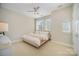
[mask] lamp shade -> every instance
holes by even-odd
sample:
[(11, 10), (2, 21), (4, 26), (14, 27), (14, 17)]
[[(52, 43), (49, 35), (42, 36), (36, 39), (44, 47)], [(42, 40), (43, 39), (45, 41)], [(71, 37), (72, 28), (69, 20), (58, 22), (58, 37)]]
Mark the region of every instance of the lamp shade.
[(0, 32), (3, 32), (8, 31), (8, 24), (6, 23), (0, 23)]

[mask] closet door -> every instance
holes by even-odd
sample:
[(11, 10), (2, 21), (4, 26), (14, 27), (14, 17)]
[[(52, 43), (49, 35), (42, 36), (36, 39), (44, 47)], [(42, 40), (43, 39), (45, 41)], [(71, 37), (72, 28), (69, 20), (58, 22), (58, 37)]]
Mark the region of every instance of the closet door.
[(74, 46), (76, 54), (77, 55), (79, 55), (79, 20), (76, 20), (75, 25), (75, 30), (76, 28), (75, 32), (76, 31), (74, 35), (75, 39), (74, 40)]
[(75, 54), (79, 56), (79, 4), (74, 4), (73, 7), (73, 22), (72, 20), (73, 28), (72, 26), (73, 30), (73, 44), (75, 52)]
[(78, 46), (78, 56), (79, 54), (79, 23), (78, 21), (77, 28), (77, 34)]

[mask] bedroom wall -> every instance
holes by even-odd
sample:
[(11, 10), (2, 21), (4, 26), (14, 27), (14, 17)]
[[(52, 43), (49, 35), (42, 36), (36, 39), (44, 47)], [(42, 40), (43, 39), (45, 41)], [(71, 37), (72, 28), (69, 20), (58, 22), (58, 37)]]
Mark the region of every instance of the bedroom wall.
[[(1, 14), (0, 15), (0, 20), (1, 18)], [(0, 12), (1, 13), (1, 9)]]
[[(68, 45), (72, 45), (72, 32), (69, 33), (63, 32), (63, 27), (62, 23), (67, 20), (68, 21), (72, 22), (72, 8), (74, 7), (70, 6), (69, 7), (63, 8), (56, 11), (52, 12), (51, 16), (52, 20), (52, 27), (53, 25), (52, 29), (53, 27), (52, 32), (52, 41), (61, 42)], [(72, 31), (72, 30), (71, 29), (71, 31)]]
[(22, 38), (20, 38), (23, 34), (27, 33), (26, 34), (30, 32), (33, 32), (34, 30), (34, 19), (30, 17), (28, 17), (19, 13), (3, 8), (0, 8), (0, 14), (1, 18), (0, 16), (0, 21), (7, 22), (9, 25), (9, 29), (7, 33), (6, 31), (6, 35), (8, 35), (8, 37), (12, 40), (18, 40)]
[[(34, 30), (34, 18), (28, 17), (24, 15), (20, 14), (16, 12), (11, 11), (3, 8), (0, 8), (0, 21), (3, 21), (8, 23), (9, 25), (9, 32), (8, 30), (7, 34), (10, 38), (12, 40), (16, 40), (20, 39), (21, 36), (25, 33), (33, 32)], [(63, 8), (52, 12), (50, 18), (51, 20), (52, 18), (52, 30), (51, 34), (52, 36), (52, 40), (50, 41), (54, 41), (62, 43), (69, 45), (72, 45), (72, 33), (65, 33), (61, 31), (63, 31), (62, 27), (62, 23), (65, 19), (66, 20), (72, 21), (72, 6), (64, 8)], [(44, 17), (47, 18), (49, 18), (49, 16)]]
[[(50, 41), (62, 44), (69, 46), (72, 46), (73, 42), (72, 44), (72, 32), (68, 33), (63, 32), (63, 27), (62, 23), (65, 21), (69, 21), (72, 22), (72, 10), (73, 6), (69, 6), (69, 7), (62, 8), (52, 12), (50, 15), (43, 17), (39, 18), (41, 19), (42, 18), (47, 19), (51, 19), (52, 20), (52, 24), (51, 27), (52, 25), (51, 35), (52, 37), (51, 38), (52, 40)], [(72, 31), (72, 30), (71, 29), (71, 31)]]

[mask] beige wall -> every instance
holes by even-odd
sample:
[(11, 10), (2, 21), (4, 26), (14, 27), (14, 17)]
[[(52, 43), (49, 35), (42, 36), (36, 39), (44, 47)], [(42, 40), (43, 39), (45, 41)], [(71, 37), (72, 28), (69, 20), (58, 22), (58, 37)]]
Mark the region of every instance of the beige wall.
[[(8, 35), (11, 39), (12, 40), (20, 39), (18, 38), (21, 37), (22, 34), (32, 32), (34, 31), (34, 19), (26, 16), (24, 15), (22, 15), (18, 13), (5, 9), (2, 9), (1, 7), (1, 14), (0, 12), (1, 16), (0, 14), (1, 18), (0, 20), (5, 21), (9, 23), (9, 28)], [(63, 28), (62, 30), (62, 24), (64, 20), (67, 20), (72, 21), (72, 7), (67, 7), (65, 8), (64, 8), (57, 10), (53, 12), (52, 12), (51, 16), (52, 22), (52, 33), (51, 31), (52, 37), (52, 41), (62, 42), (63, 43), (67, 44), (72, 45), (72, 33), (66, 33), (62, 32)], [(46, 18), (48, 18), (47, 16)]]
[[(58, 10), (52, 12), (51, 15), (48, 16), (45, 16), (45, 17), (40, 17), (46, 19), (49, 18), (49, 19), (52, 19), (52, 32), (51, 32), (52, 37), (51, 37), (52, 41), (59, 42), (59, 43), (63, 43), (67, 45), (70, 45), (71, 46), (72, 45), (72, 32), (71, 33), (65, 33), (65, 32), (63, 32), (63, 26), (62, 24), (64, 21), (69, 21), (72, 22), (72, 9), (73, 7), (72, 6), (69, 6), (70, 7), (62, 8), (62, 9), (58, 9)], [(71, 31), (73, 31), (71, 30)]]
[(0, 21), (3, 21), (8, 23), (9, 25), (9, 30), (6, 34), (8, 35), (11, 40), (15, 40), (18, 39), (16, 40), (20, 39), (21, 36), (25, 33), (33, 32), (34, 30), (34, 19), (26, 16), (24, 15), (18, 14), (20, 13), (15, 12), (2, 8), (0, 8), (0, 12), (2, 12), (0, 14), (1, 18), (0, 16)]
[(72, 20), (72, 6), (68, 7), (65, 8), (61, 9), (60, 9), (56, 11), (52, 12), (51, 16), (53, 24), (52, 22), (52, 29), (53, 27), (52, 32), (52, 40), (54, 41), (61, 42), (67, 44), (72, 45), (72, 33), (67, 33), (63, 32), (62, 23), (66, 20), (71, 22)]
[[(1, 14), (0, 14), (0, 19), (1, 19)], [(1, 10), (0, 10), (1, 11)], [(1, 13), (1, 12), (0, 12)]]

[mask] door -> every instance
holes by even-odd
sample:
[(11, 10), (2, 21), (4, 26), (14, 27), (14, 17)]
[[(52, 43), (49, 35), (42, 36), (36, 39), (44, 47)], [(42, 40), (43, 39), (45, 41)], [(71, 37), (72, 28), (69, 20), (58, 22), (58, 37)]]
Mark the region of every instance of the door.
[(77, 23), (78, 23), (78, 21), (74, 21), (73, 24), (73, 45), (75, 53), (75, 55), (79, 55), (79, 46), (78, 48), (79, 44), (79, 38), (78, 40), (79, 36), (78, 38), (79, 32), (78, 28), (79, 29), (78, 25), (79, 26)]
[(79, 4), (74, 4), (73, 9), (73, 24), (72, 22), (73, 26), (73, 43), (75, 54), (79, 56)]
[(75, 33), (75, 40), (74, 38), (75, 42), (75, 49), (76, 55), (79, 55), (79, 20), (76, 20), (75, 25), (76, 32)]

